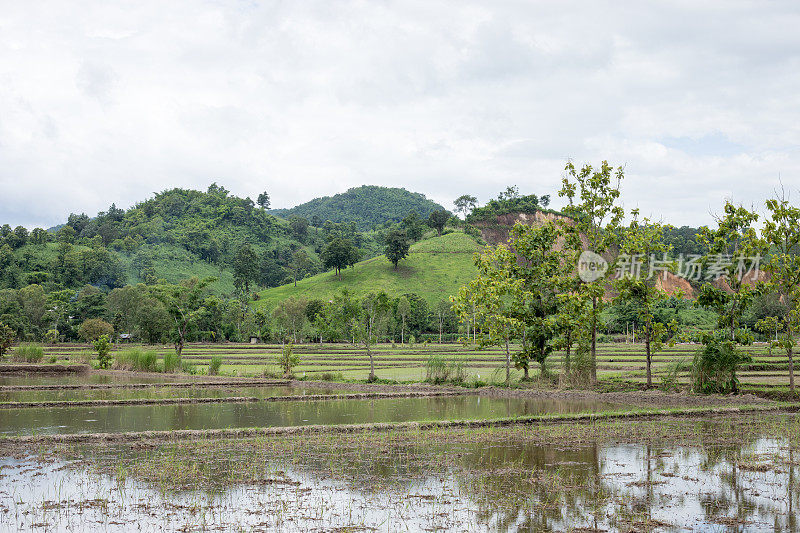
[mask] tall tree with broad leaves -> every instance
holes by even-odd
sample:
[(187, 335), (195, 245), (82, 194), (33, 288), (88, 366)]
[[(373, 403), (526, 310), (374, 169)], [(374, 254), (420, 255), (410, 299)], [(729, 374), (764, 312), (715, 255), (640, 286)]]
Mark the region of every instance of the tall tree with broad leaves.
[(800, 208), (790, 205), (787, 197), (784, 193), (780, 198), (767, 200), (766, 205), (770, 215), (765, 221), (762, 236), (770, 247), (770, 258), (764, 269), (771, 275), (766, 288), (776, 293), (783, 303), (780, 316), (774, 317), (775, 326), (782, 331), (779, 342), (785, 350), (789, 363), (789, 372), (790, 388), (793, 392), (795, 388), (793, 356), (793, 349), (796, 343), (795, 336), (800, 327)]
[(238, 248), (233, 261), (234, 286), (240, 291), (248, 295), (251, 283), (256, 283), (259, 278), (260, 272), (259, 257), (248, 243), (244, 243)]
[[(621, 166), (614, 169), (606, 160), (597, 169), (588, 163), (578, 170), (571, 161), (566, 166), (559, 196), (567, 198), (568, 204), (561, 210), (573, 221), (561, 223), (565, 232), (567, 245), (576, 251), (585, 250), (601, 255), (615, 252), (619, 242), (619, 231), (624, 215), (624, 209), (617, 204), (620, 196), (620, 184), (624, 177), (624, 170)], [(590, 330), (589, 356), (590, 360), (590, 378), (592, 386), (597, 383), (596, 351), (597, 327), (604, 302), (609, 277), (615, 266), (613, 262), (603, 275), (596, 279), (578, 284), (578, 292), (586, 301), (591, 303), (588, 319)]]
[(654, 314), (657, 307), (669, 297), (661, 288), (655, 277), (663, 275), (664, 270), (671, 271), (675, 268), (674, 264), (666, 262), (665, 255), (669, 253), (670, 247), (664, 243), (664, 226), (645, 219), (638, 221), (638, 210), (633, 210), (630, 225), (624, 229), (620, 251), (626, 261), (626, 265), (618, 264), (618, 276), (614, 283), (618, 291), (617, 301), (631, 304), (635, 310), (645, 343), (646, 377), (646, 388), (652, 388), (652, 377), (651, 362), (652, 352), (660, 350), (668, 332), (667, 325), (657, 320)]
[(471, 210), (477, 206), (478, 199), (474, 196), (465, 194), (458, 197), (454, 202), (457, 211), (461, 213), (465, 219)]
[(207, 287), (217, 279), (212, 276), (201, 280), (194, 277), (175, 284), (164, 283), (153, 287), (153, 296), (161, 302), (174, 323), (175, 331), (175, 351), (180, 356), (184, 347), (190, 327), (203, 312), (203, 302)]
[(407, 237), (406, 231), (398, 229), (394, 229), (389, 231), (386, 236), (385, 255), (393, 265), (394, 269), (397, 270), (399, 261), (407, 257), (410, 247), (410, 243)]
[(266, 191), (259, 194), (257, 198), (257, 204), (263, 209), (269, 209), (271, 204), (270, 195)]

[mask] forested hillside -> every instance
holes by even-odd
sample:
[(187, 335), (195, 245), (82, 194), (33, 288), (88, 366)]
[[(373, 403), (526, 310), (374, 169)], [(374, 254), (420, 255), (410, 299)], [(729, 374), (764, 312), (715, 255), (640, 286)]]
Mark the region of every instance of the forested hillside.
[(444, 209), (441, 205), (429, 200), (422, 194), (410, 192), (402, 188), (391, 188), (368, 185), (364, 185), (333, 196), (321, 197), (289, 209), (274, 209), (270, 213), (286, 218), (295, 215), (303, 217), (314, 223), (321, 223), (327, 220), (340, 223), (355, 222), (359, 230), (368, 230), (392, 222), (399, 222), (413, 210), (422, 218), (427, 218), (430, 213)]
[[(292, 217), (289, 221), (278, 218), (257, 207), (250, 198), (238, 198), (214, 183), (206, 192), (176, 188), (159, 193), (127, 210), (111, 207), (93, 217), (83, 214), (71, 214), (65, 224), (48, 231), (38, 228), (30, 232), (22, 226), (13, 229), (7, 224), (0, 228), (0, 288), (20, 288), (32, 284), (42, 285), (48, 291), (92, 285), (104, 290), (140, 282), (152, 284), (161, 278), (172, 283), (193, 276), (218, 278), (211, 289), (218, 294), (234, 293), (234, 284), (252, 286), (276, 286), (302, 271), (303, 275), (317, 273), (322, 267), (319, 257), (326, 243), (326, 235), (333, 231), (344, 232), (350, 236), (360, 257), (370, 257), (381, 251), (372, 234), (361, 234), (351, 225), (344, 228), (330, 223), (324, 229), (312, 227), (303, 217)], [(244, 273), (236, 277), (236, 268), (247, 255), (251, 258)]]

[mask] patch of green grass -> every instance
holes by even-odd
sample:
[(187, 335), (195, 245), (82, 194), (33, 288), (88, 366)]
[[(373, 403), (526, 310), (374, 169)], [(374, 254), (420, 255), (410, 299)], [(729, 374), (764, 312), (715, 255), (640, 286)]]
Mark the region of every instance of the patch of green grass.
[(357, 298), (370, 292), (385, 291), (392, 297), (407, 293), (416, 293), (432, 305), (457, 293), (458, 288), (472, 280), (477, 272), (473, 262), (473, 253), (481, 248), (470, 236), (456, 232), (416, 243), (411, 247), (409, 256), (401, 261), (396, 271), (384, 256), (378, 256), (358, 263), (352, 268), (342, 270), (342, 281), (338, 280), (333, 272), (327, 272), (298, 281), (297, 288), (290, 284), (262, 291), (256, 305), (270, 310), (279, 302), (292, 296), (326, 300), (330, 299), (343, 288), (349, 289)]

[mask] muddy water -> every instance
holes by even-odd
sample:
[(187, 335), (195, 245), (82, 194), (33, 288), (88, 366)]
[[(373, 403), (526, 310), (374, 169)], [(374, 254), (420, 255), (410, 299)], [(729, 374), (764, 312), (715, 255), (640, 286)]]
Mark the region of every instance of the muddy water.
[(489, 398), (471, 395), (451, 397), (319, 401), (303, 402), (265, 402), (162, 405), (144, 405), (91, 407), (0, 409), (0, 435), (17, 435), (72, 433), (119, 432), (162, 430), (289, 426), (316, 424), (343, 424), (458, 419), (494, 418), (549, 413), (570, 413), (609, 410), (617, 406), (595, 402), (510, 398)]
[[(78, 463), (67, 469), (62, 462), (43, 466), (34, 459), (0, 459), (0, 530), (25, 530), (36, 527), (54, 531), (124, 531), (195, 530), (307, 531), (311, 530), (446, 531), (561, 531), (584, 527), (596, 531), (798, 531), (798, 453), (784, 441), (765, 437), (731, 448), (692, 446), (653, 447), (636, 444), (585, 445), (560, 449), (559, 445), (455, 446), (440, 453), (461, 454), (456, 467), (441, 468), (431, 461), (420, 467), (402, 455), (383, 459), (383, 468), (368, 464), (340, 473), (306, 458), (275, 459), (253, 467), (267, 481), (238, 485), (215, 495), (200, 491), (174, 492), (147, 485), (118, 471), (112, 476), (95, 473), (91, 466)], [(756, 471), (741, 468), (739, 460), (746, 455), (765, 467)]]
[(258, 398), (289, 395), (330, 394), (345, 394), (352, 391), (341, 389), (328, 389), (319, 387), (257, 386), (236, 386), (196, 387), (171, 387), (167, 386), (154, 388), (119, 389), (69, 390), (36, 390), (0, 391), (0, 402), (68, 401), (85, 400), (116, 400), (139, 399), (181, 398), (219, 398), (237, 396), (258, 397)]

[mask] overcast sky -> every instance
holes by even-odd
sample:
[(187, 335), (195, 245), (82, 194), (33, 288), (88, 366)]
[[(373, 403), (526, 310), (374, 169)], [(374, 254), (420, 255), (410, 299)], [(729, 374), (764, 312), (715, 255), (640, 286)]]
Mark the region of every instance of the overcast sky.
[(800, 202), (800, 2), (751, 2), (613, 2), (327, 1), (95, 1), (35, 2), (0, 0), (0, 223), (48, 226), (62, 222), (71, 211), (94, 214), (113, 203), (126, 208), (158, 191), (174, 187), (205, 189), (213, 180), (242, 197), (269, 191), (275, 207), (286, 207), (363, 184), (398, 186), (422, 193), (451, 209), (453, 198), (469, 192), (484, 202), (512, 183), (524, 194), (557, 194), (565, 161), (625, 164), (624, 204), (670, 223), (696, 225), (710, 222), (725, 200), (760, 204), (782, 180)]

